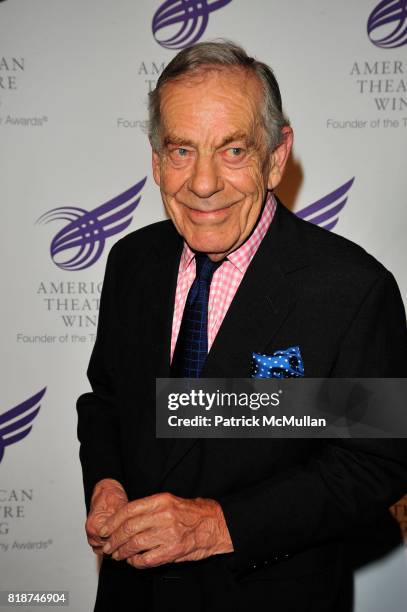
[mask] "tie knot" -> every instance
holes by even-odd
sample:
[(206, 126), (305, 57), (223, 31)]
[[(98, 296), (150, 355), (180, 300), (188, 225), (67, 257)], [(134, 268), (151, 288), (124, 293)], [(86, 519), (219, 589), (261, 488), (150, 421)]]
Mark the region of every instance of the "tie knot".
[(210, 282), (213, 275), (216, 269), (222, 264), (224, 260), (216, 262), (212, 261), (206, 254), (202, 253), (196, 253), (195, 257), (196, 267), (196, 278), (203, 281)]

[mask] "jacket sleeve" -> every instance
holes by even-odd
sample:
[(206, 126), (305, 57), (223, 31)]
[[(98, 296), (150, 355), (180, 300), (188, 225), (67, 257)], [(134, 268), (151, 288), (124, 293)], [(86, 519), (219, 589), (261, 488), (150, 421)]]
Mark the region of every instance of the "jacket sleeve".
[(108, 258), (101, 296), (99, 316), (96, 341), (92, 353), (87, 373), (93, 392), (83, 394), (77, 401), (78, 423), (78, 437), (80, 444), (80, 459), (82, 467), (86, 506), (89, 512), (90, 501), (94, 486), (100, 480), (104, 478), (112, 478), (122, 482), (123, 477), (120, 453), (118, 419), (115, 382), (116, 378), (114, 368), (115, 309), (115, 247), (113, 247)]
[[(404, 439), (348, 439), (327, 439), (321, 451), (306, 464), (289, 470), (236, 494), (218, 500), (222, 507), (235, 549), (230, 561), (232, 569), (244, 569), (258, 562), (266, 563), (345, 536), (351, 529), (374, 520), (378, 514), (402, 497), (407, 488), (407, 445)], [(385, 270), (378, 278), (365, 296), (343, 338), (331, 375), (333, 377), (407, 377), (407, 338), (405, 314), (400, 294), (393, 276)]]

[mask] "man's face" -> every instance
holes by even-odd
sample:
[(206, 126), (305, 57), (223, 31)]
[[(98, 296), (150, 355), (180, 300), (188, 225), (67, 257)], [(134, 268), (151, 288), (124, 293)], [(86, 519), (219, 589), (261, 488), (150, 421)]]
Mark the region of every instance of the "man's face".
[(214, 260), (219, 260), (240, 246), (248, 237), (257, 221), (265, 198), (266, 190), (275, 187), (281, 177), (282, 168), (277, 155), (271, 155), (266, 144), (266, 136), (260, 122), (260, 109), (263, 102), (261, 86), (256, 78), (239, 69), (222, 69), (210, 70), (166, 84), (161, 90), (161, 147), (159, 152), (153, 152), (153, 171), (155, 180), (160, 187), (165, 208), (177, 229), (192, 249), (206, 253)]

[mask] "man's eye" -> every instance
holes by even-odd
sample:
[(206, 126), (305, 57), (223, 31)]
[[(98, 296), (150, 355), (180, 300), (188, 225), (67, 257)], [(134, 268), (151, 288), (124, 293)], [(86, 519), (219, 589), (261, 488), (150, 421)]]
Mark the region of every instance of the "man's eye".
[(228, 150), (229, 156), (232, 157), (237, 157), (241, 156), (243, 152), (243, 148), (237, 147), (233, 147), (229, 149)]
[(181, 157), (186, 157), (188, 152), (187, 149), (181, 147), (176, 149), (177, 154)]

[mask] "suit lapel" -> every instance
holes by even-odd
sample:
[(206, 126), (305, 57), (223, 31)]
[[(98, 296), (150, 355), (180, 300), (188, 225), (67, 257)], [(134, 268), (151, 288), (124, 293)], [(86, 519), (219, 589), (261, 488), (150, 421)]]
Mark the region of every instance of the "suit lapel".
[(153, 271), (152, 297), (151, 304), (152, 304), (154, 348), (156, 377), (169, 377), (170, 365), (170, 352), (173, 315), (178, 271), (183, 242), (180, 236), (177, 233), (167, 245), (157, 245)]
[[(298, 231), (297, 221), (292, 214), (279, 204), (273, 221), (245, 275), (231, 304), (210, 351), (202, 373), (202, 378), (245, 378), (250, 376), (250, 364), (253, 351), (264, 352), (294, 306), (296, 299), (296, 295), (287, 277), (293, 271), (307, 266)], [(162, 479), (163, 481), (167, 475), (195, 444), (197, 439), (175, 439), (168, 457)]]
[(252, 263), (245, 275), (214, 342), (209, 354), (202, 373), (202, 377), (249, 377), (252, 352), (264, 352), (295, 303), (295, 297), (280, 267), (273, 263), (266, 267)]
[[(183, 242), (172, 224), (168, 223), (168, 231), (161, 234), (157, 243), (153, 245), (148, 257), (148, 282), (145, 282), (143, 300), (146, 305), (145, 317), (140, 330), (141, 335), (145, 328), (152, 331), (148, 335), (150, 344), (145, 350), (151, 350), (151, 358), (147, 376), (152, 378), (161, 377), (169, 377), (170, 359), (170, 348), (173, 312), (179, 263)], [(144, 433), (138, 441), (137, 453), (144, 465), (148, 466), (148, 470), (151, 492), (156, 492), (161, 475), (166, 465), (166, 459), (174, 443), (173, 439), (155, 438), (156, 421), (155, 416), (155, 404), (148, 402), (140, 407), (137, 423), (138, 431)]]

